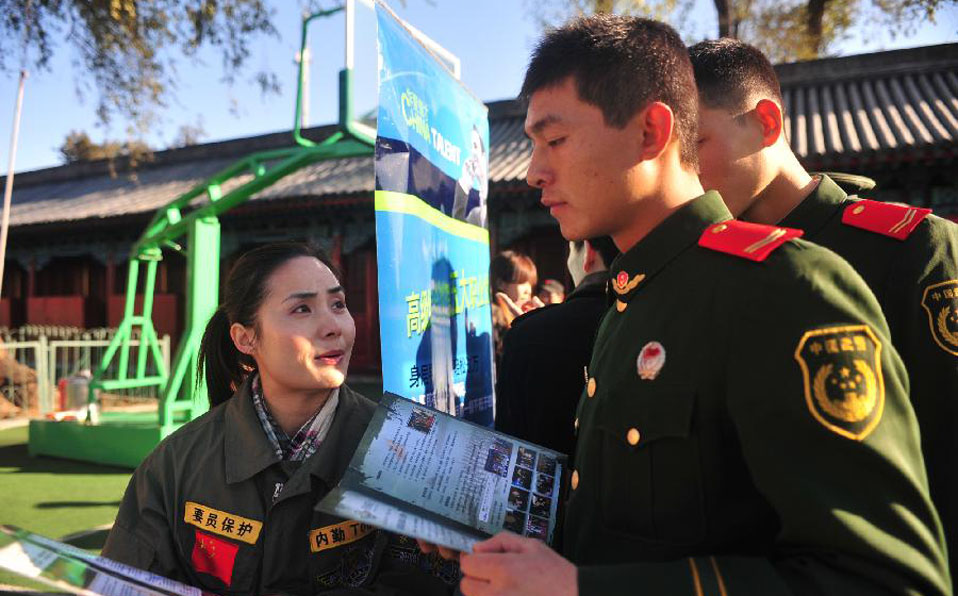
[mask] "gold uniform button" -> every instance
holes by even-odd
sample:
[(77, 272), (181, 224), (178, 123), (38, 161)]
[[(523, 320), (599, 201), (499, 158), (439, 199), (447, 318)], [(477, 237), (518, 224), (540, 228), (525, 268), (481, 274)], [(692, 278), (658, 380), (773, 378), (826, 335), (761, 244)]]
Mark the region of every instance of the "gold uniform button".
[(639, 431), (635, 427), (628, 430), (626, 437), (628, 443), (633, 446), (637, 445), (639, 443), (641, 436)]
[(720, 233), (727, 229), (728, 226), (725, 224), (718, 224), (712, 229), (712, 233), (715, 234)]
[(861, 205), (854, 207), (853, 211), (853, 214), (857, 215), (861, 213), (865, 210), (865, 207)]
[(575, 469), (572, 474), (571, 481), (571, 486), (572, 490), (576, 490), (578, 486), (579, 482), (579, 477), (578, 473)]
[(621, 300), (617, 300), (616, 303), (616, 308), (619, 313), (621, 313), (625, 311), (628, 306), (629, 305), (625, 302)]
[(597, 382), (594, 377), (589, 379), (587, 386), (587, 396), (591, 398), (595, 395)]

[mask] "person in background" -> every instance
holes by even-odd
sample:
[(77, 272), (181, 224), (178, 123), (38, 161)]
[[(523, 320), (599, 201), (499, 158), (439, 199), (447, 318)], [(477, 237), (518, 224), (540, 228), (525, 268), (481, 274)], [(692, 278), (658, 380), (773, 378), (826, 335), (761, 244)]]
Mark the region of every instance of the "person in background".
[(542, 282), (537, 295), (541, 302), (546, 305), (562, 303), (566, 298), (564, 285), (556, 279), (547, 279)]
[(600, 322), (609, 305), (606, 290), (608, 266), (619, 253), (610, 237), (600, 238), (569, 242), (568, 270), (576, 286), (564, 302), (532, 310), (515, 319), (510, 332), (506, 335), (496, 388), (497, 404), (495, 425), (497, 430), (572, 456), (575, 440), (574, 426), (575, 410), (585, 384), (584, 373), (592, 352), (594, 338)]
[(533, 289), (537, 283), (537, 268), (528, 256), (513, 250), (505, 250), (496, 255), (490, 263), (490, 284), (494, 299), (491, 306), (492, 313), (494, 350), (497, 366), (500, 359), (503, 339), (517, 313), (543, 305), (533, 294)]
[(325, 254), (312, 246), (292, 242), (267, 245), (244, 254), (230, 271), (223, 301), (208, 323), (201, 343), (199, 365), (204, 372), (211, 410), (166, 438), (134, 472), (102, 552), (106, 557), (216, 593), (237, 595), (286, 594), (310, 596), (328, 591), (353, 594), (446, 596), (451, 593), (459, 571), (445, 562), (421, 559), (414, 541), (315, 510), (316, 503), (340, 481), (371, 417), (376, 405), (344, 384), (355, 339), (355, 327), (338, 274)]
[(890, 328), (892, 342), (904, 361), (910, 380), (910, 398), (919, 423), (931, 497), (939, 512), (951, 552), (950, 568), (953, 580), (958, 572), (958, 474), (954, 473), (958, 450), (958, 282), (958, 225), (930, 214), (930, 209), (850, 197), (838, 184), (875, 184), (867, 178), (808, 174), (790, 148), (784, 127), (784, 107), (779, 82), (770, 61), (756, 48), (733, 38), (698, 43), (689, 49), (697, 81), (700, 101), (699, 152), (703, 187), (718, 189), (731, 212), (743, 220), (804, 230), (806, 238), (839, 254), (854, 267), (877, 297)]

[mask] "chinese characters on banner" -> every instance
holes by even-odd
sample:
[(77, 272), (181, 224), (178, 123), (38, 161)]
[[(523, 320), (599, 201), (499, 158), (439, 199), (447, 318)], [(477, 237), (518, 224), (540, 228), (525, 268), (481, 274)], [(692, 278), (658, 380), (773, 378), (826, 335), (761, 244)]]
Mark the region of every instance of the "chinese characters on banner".
[(406, 30), (389, 9), (377, 3), (379, 54), (379, 108), (375, 163), (376, 175), (375, 197), (380, 315), (384, 390), (481, 424), (492, 426), (494, 404), (492, 374), (491, 315), (489, 300), (489, 237), (486, 220), (486, 200), (488, 189), (488, 110), (420, 44)]

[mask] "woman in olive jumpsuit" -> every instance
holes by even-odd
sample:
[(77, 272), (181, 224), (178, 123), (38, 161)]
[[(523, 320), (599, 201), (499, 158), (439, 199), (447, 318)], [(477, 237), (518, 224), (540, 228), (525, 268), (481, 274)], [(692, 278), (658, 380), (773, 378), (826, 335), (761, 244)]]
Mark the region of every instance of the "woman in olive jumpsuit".
[(355, 324), (346, 306), (343, 290), (326, 256), (312, 246), (296, 243), (278, 243), (255, 249), (239, 259), (229, 275), (222, 304), (207, 326), (201, 345), (200, 366), (204, 372), (212, 410), (166, 438), (134, 472), (102, 554), (121, 562), (221, 594), (310, 594), (443, 595), (452, 593), (459, 574), (457, 565), (421, 554), (414, 541), (314, 510), (315, 504), (340, 480), (376, 406), (343, 384), (355, 335)]

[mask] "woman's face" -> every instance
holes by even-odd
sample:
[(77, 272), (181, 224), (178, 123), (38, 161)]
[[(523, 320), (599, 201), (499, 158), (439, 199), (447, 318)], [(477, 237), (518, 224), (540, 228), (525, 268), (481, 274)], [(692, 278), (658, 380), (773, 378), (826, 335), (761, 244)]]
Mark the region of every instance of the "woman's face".
[(257, 326), (250, 353), (255, 359), (264, 385), (294, 392), (334, 389), (344, 383), (355, 338), (355, 323), (345, 304), (345, 294), (339, 282), (327, 266), (313, 257), (297, 257), (289, 261), (276, 270), (267, 281), (267, 294), (257, 313)]
[(532, 296), (532, 287), (530, 283), (526, 282), (524, 283), (508, 283), (502, 284), (502, 292), (508, 295), (517, 306), (521, 306), (531, 300)]

